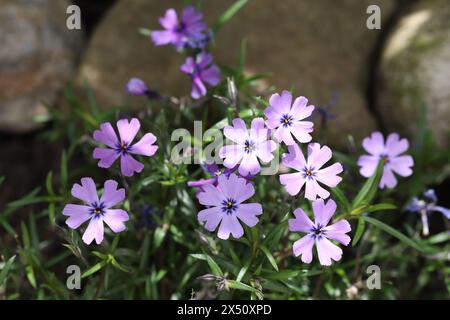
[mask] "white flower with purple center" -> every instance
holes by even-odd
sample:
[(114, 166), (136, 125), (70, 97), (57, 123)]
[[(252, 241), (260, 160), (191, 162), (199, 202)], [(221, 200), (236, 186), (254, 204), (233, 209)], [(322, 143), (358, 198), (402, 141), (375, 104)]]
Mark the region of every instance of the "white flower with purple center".
[(181, 67), (181, 71), (189, 75), (192, 79), (191, 98), (198, 99), (206, 95), (207, 91), (206, 87), (204, 83), (206, 83), (212, 86), (216, 86), (220, 81), (220, 71), (218, 67), (212, 63), (213, 59), (211, 54), (205, 52), (201, 52), (195, 57), (187, 57), (184, 64)]
[(269, 134), (262, 118), (256, 118), (251, 121), (251, 129), (248, 131), (244, 120), (237, 118), (232, 121), (233, 125), (224, 127), (224, 136), (236, 144), (223, 146), (219, 151), (219, 156), (224, 159), (224, 166), (228, 168), (233, 168), (239, 164), (238, 171), (240, 175), (244, 176), (253, 175), (259, 172), (261, 168), (259, 160), (265, 163), (270, 162), (274, 157), (273, 153), (276, 148), (276, 144), (273, 140), (268, 140)]
[(151, 133), (145, 134), (137, 143), (133, 144), (132, 143), (140, 128), (140, 121), (134, 117), (130, 122), (126, 119), (122, 119), (117, 122), (117, 126), (119, 133), (119, 139), (112, 126), (109, 122), (100, 125), (100, 130), (96, 130), (93, 135), (94, 140), (104, 144), (110, 148), (95, 148), (93, 152), (93, 157), (100, 160), (97, 166), (104, 168), (109, 168), (120, 156), (121, 160), (120, 165), (123, 176), (132, 176), (135, 172), (139, 173), (143, 170), (144, 165), (132, 157), (132, 154), (147, 156), (152, 156), (156, 153), (158, 146), (152, 144), (158, 139)]
[(240, 238), (244, 233), (241, 221), (249, 227), (254, 227), (259, 221), (257, 216), (262, 215), (262, 206), (258, 203), (242, 203), (253, 196), (255, 192), (253, 185), (242, 178), (233, 173), (228, 176), (222, 174), (218, 178), (218, 185), (216, 186), (209, 184), (203, 186), (203, 191), (197, 194), (197, 198), (202, 205), (209, 206), (209, 208), (202, 210), (198, 213), (198, 219), (201, 223), (205, 222), (204, 226), (208, 231), (213, 232), (219, 225), (218, 233), (218, 237), (225, 240), (229, 238), (230, 234), (235, 238)]
[(122, 202), (125, 198), (125, 189), (117, 189), (118, 183), (113, 180), (107, 180), (104, 185), (104, 191), (100, 199), (98, 196), (96, 186), (92, 178), (81, 178), (81, 185), (75, 183), (71, 191), (72, 196), (83, 201), (86, 205), (68, 204), (63, 208), (63, 215), (68, 216), (66, 223), (70, 228), (75, 229), (79, 227), (85, 222), (89, 220), (88, 226), (83, 235), (82, 240), (89, 245), (94, 239), (98, 245), (103, 241), (104, 235), (104, 227), (103, 222), (105, 222), (114, 233), (123, 232), (126, 228), (124, 222), (130, 220), (127, 212), (121, 209), (112, 209), (112, 207)]
[(370, 137), (365, 138), (362, 143), (363, 147), (371, 155), (361, 155), (358, 161), (358, 166), (360, 166), (360, 174), (365, 177), (371, 177), (375, 172), (380, 159), (384, 159), (385, 162), (382, 177), (379, 186), (381, 188), (394, 188), (398, 182), (393, 172), (403, 177), (411, 176), (413, 172), (411, 168), (414, 164), (413, 158), (409, 155), (400, 155), (408, 149), (409, 145), (407, 138), (401, 139), (397, 133), (393, 133), (388, 136), (385, 144), (383, 135), (379, 132), (373, 132)]
[(288, 167), (296, 170), (299, 172), (280, 175), (280, 183), (285, 186), (285, 190), (291, 195), (297, 195), (305, 184), (305, 197), (310, 200), (316, 200), (317, 197), (324, 199), (328, 198), (330, 193), (321, 186), (319, 182), (329, 187), (335, 187), (341, 182), (342, 178), (337, 175), (343, 171), (343, 166), (339, 163), (335, 163), (325, 168), (322, 168), (324, 164), (328, 162), (332, 156), (332, 152), (330, 148), (326, 146), (321, 147), (319, 143), (310, 143), (308, 146), (308, 159), (306, 160), (300, 148), (297, 144), (288, 147), (289, 153), (283, 155), (282, 163)]
[(191, 6), (183, 8), (181, 19), (179, 19), (175, 10), (173, 9), (168, 9), (163, 17), (159, 18), (159, 21), (165, 30), (152, 31), (151, 36), (153, 43), (157, 46), (172, 44), (177, 50), (181, 50), (186, 45), (193, 43), (200, 43), (207, 38), (207, 34), (204, 32), (207, 30), (207, 26), (203, 21), (203, 14)]
[(295, 143), (293, 136), (301, 143), (311, 142), (312, 138), (310, 134), (313, 130), (313, 122), (309, 121), (302, 121), (306, 118), (310, 117), (315, 107), (312, 105), (308, 105), (308, 99), (302, 96), (295, 99), (294, 103), (292, 103), (292, 94), (288, 91), (284, 91), (280, 94), (273, 94), (269, 100), (269, 106), (264, 112), (267, 118), (267, 127), (272, 130), (275, 130), (274, 135), (278, 142), (283, 142), (287, 145), (292, 145)]
[(328, 226), (329, 223), (336, 210), (336, 203), (330, 199), (325, 203), (322, 199), (312, 202), (312, 206), (314, 214), (314, 224), (307, 215), (300, 207), (294, 211), (295, 219), (288, 220), (290, 232), (302, 232), (307, 234), (293, 244), (293, 252), (296, 257), (300, 256), (303, 263), (311, 263), (313, 255), (313, 246), (316, 245), (318, 258), (321, 265), (328, 266), (332, 265), (332, 260), (337, 261), (341, 259), (343, 253), (341, 248), (331, 242), (330, 239), (338, 242), (346, 246), (350, 243), (350, 237), (345, 234), (351, 231), (351, 227), (347, 220), (340, 220), (335, 223)]

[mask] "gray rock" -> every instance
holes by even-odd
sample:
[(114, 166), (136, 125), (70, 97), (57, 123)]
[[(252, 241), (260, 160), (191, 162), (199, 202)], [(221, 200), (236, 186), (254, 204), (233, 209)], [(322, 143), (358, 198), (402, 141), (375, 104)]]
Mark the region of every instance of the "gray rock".
[(35, 0), (26, 1), (8, 0), (2, 0), (0, 8), (0, 66), (0, 131), (12, 133), (24, 133), (40, 127), (39, 123), (32, 120), (37, 116), (41, 116), (46, 114), (44, 103), (51, 105), (55, 102), (65, 85), (67, 80), (73, 75), (82, 40), (81, 31), (69, 31), (66, 27), (66, 12), (69, 2), (65, 1)]
[[(262, 84), (267, 88), (274, 84), (279, 90), (293, 88), (296, 94), (307, 96), (312, 104), (319, 106), (327, 104), (334, 93), (339, 93), (339, 101), (333, 111), (339, 116), (329, 124), (330, 143), (344, 145), (347, 134), (352, 134), (358, 140), (367, 135), (376, 127), (369, 110), (365, 92), (369, 75), (369, 57), (381, 31), (366, 29), (367, 11), (368, 5), (375, 4), (381, 6), (383, 22), (393, 12), (394, 0), (335, 1), (325, 0), (310, 0), (306, 1), (290, 0), (277, 1), (269, 0), (253, 0), (224, 26), (218, 35), (214, 52), (215, 59), (222, 64), (235, 65), (239, 52), (242, 38), (247, 39), (247, 59), (245, 71), (250, 74), (271, 72), (273, 76)], [(77, 79), (80, 85), (85, 79), (92, 85), (101, 103), (105, 105), (142, 105), (142, 101), (126, 95), (123, 88), (129, 77), (136, 76), (143, 78), (152, 89), (176, 95), (189, 95), (189, 79), (178, 70), (184, 59), (170, 47), (154, 47), (149, 39), (143, 38), (137, 31), (139, 27), (160, 28), (156, 19), (169, 7), (181, 8), (182, 1), (148, 1), (122, 0), (116, 4), (95, 32), (83, 60)], [(233, 1), (222, 1), (215, 0), (203, 2), (206, 21), (212, 23)]]
[(426, 106), (428, 121), (428, 125), (433, 133), (439, 145), (447, 148), (450, 144), (449, 134), (450, 112), (450, 7), (447, 0), (428, 0), (418, 2), (398, 23), (385, 45), (379, 71), (378, 108), (382, 113), (384, 121), (388, 129), (412, 137), (416, 134), (422, 106)]

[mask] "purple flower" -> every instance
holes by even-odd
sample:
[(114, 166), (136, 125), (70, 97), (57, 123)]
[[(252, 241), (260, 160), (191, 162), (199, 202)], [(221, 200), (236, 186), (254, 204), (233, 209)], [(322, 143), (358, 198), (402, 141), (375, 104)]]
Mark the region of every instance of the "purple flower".
[(129, 80), (126, 86), (126, 90), (129, 94), (138, 96), (142, 95), (146, 95), (149, 91), (147, 86), (144, 81), (138, 78), (134, 77)]
[(344, 245), (348, 245), (351, 239), (346, 233), (351, 232), (351, 227), (347, 220), (340, 220), (334, 224), (328, 225), (336, 209), (336, 203), (330, 199), (325, 203), (323, 199), (312, 202), (315, 222), (313, 223), (302, 209), (298, 208), (294, 211), (295, 219), (289, 219), (289, 230), (293, 232), (302, 232), (307, 234), (293, 244), (293, 252), (296, 257), (301, 256), (301, 261), (305, 263), (311, 263), (313, 254), (312, 251), (315, 243), (320, 264), (324, 266), (330, 266), (333, 260), (338, 262), (341, 258), (343, 253), (341, 248), (332, 243), (329, 239), (334, 240)]
[(434, 190), (430, 189), (423, 193), (423, 195), (428, 201), (423, 200), (416, 197), (413, 198), (406, 208), (407, 211), (420, 213), (421, 217), (423, 228), (422, 232), (424, 236), (428, 236), (429, 234), (428, 215), (433, 212), (439, 212), (443, 214), (447, 219), (450, 219), (450, 209), (442, 207), (437, 205), (438, 200)]
[(305, 184), (305, 197), (310, 200), (316, 200), (317, 196), (324, 199), (328, 198), (330, 193), (319, 185), (319, 182), (329, 187), (336, 187), (342, 179), (338, 174), (342, 172), (343, 168), (339, 162), (325, 168), (321, 169), (324, 164), (330, 160), (332, 156), (332, 152), (330, 148), (326, 146), (320, 147), (319, 143), (310, 143), (308, 146), (308, 159), (306, 161), (302, 152), (297, 144), (288, 147), (289, 153), (283, 155), (282, 163), (288, 167), (296, 170), (299, 172), (280, 175), (280, 183), (284, 185), (287, 192), (291, 195), (297, 195)]
[(172, 44), (178, 51), (184, 48), (186, 44), (195, 43), (202, 41), (206, 38), (205, 32), (208, 26), (202, 21), (204, 15), (191, 6), (183, 8), (181, 19), (179, 19), (175, 10), (173, 9), (168, 9), (163, 17), (159, 18), (159, 21), (165, 30), (155, 31), (150, 32), (153, 43), (157, 46)]
[(259, 159), (263, 162), (270, 162), (274, 157), (272, 153), (276, 148), (276, 145), (274, 141), (268, 140), (268, 129), (265, 127), (263, 118), (256, 118), (251, 121), (251, 128), (248, 132), (245, 122), (241, 119), (237, 118), (233, 120), (233, 126), (226, 126), (224, 129), (224, 135), (236, 144), (223, 146), (219, 151), (219, 156), (224, 159), (224, 165), (228, 168), (233, 168), (239, 164), (238, 171), (242, 176), (253, 175), (260, 171)]
[(301, 120), (310, 117), (314, 109), (314, 106), (308, 104), (308, 99), (302, 96), (295, 99), (294, 103), (292, 105), (292, 94), (288, 91), (284, 91), (280, 94), (274, 94), (270, 97), (269, 106), (264, 112), (267, 118), (266, 124), (269, 129), (275, 130), (274, 135), (278, 142), (283, 142), (287, 145), (293, 145), (295, 142), (292, 135), (301, 143), (308, 143), (312, 138), (310, 134), (313, 130), (313, 122)]
[(104, 227), (103, 222), (105, 222), (113, 232), (118, 233), (126, 229), (124, 222), (130, 220), (127, 212), (121, 209), (110, 209), (121, 202), (125, 199), (125, 189), (117, 189), (118, 183), (113, 180), (107, 180), (104, 184), (104, 191), (100, 199), (98, 197), (96, 186), (92, 178), (81, 178), (81, 185), (75, 183), (71, 191), (72, 196), (83, 201), (87, 205), (67, 204), (63, 210), (63, 215), (68, 216), (66, 223), (71, 229), (76, 229), (87, 220), (90, 220), (88, 226), (83, 235), (82, 240), (89, 245), (94, 239), (98, 245), (103, 241), (104, 235)]
[(387, 138), (386, 143), (384, 143), (384, 136), (379, 132), (373, 132), (370, 137), (365, 138), (362, 143), (365, 150), (371, 154), (369, 155), (362, 155), (357, 162), (360, 167), (360, 174), (365, 177), (371, 177), (375, 172), (380, 159), (384, 157), (385, 163), (383, 173), (379, 186), (381, 188), (387, 187), (392, 188), (396, 186), (397, 182), (394, 172), (403, 177), (411, 176), (413, 172), (411, 168), (414, 164), (413, 158), (409, 155), (400, 155), (408, 149), (409, 144), (407, 139), (400, 139), (397, 133), (390, 134)]
[(124, 176), (132, 176), (135, 172), (140, 173), (144, 167), (142, 163), (134, 159), (130, 154), (149, 156), (153, 156), (159, 147), (153, 144), (158, 139), (151, 133), (145, 134), (138, 143), (132, 144), (132, 143), (140, 128), (140, 121), (134, 117), (130, 122), (126, 119), (122, 119), (117, 122), (117, 125), (120, 139), (118, 138), (112, 126), (109, 122), (100, 125), (100, 130), (96, 130), (93, 135), (94, 140), (104, 144), (110, 148), (95, 148), (93, 152), (93, 157), (100, 160), (97, 166), (104, 168), (108, 168), (114, 163), (117, 158), (121, 158), (120, 167), (121, 165), (121, 171)]
[(198, 99), (206, 95), (207, 90), (205, 86), (204, 82), (212, 86), (216, 86), (220, 81), (220, 71), (218, 67), (212, 63), (213, 58), (211, 54), (203, 52), (201, 52), (194, 58), (189, 56), (185, 61), (185, 62), (181, 67), (181, 71), (187, 74), (191, 77), (192, 81), (191, 98)]
[(202, 187), (207, 184), (212, 184), (216, 185), (218, 181), (218, 177), (223, 174), (227, 175), (228, 176), (236, 170), (236, 168), (226, 168), (220, 169), (218, 165), (214, 163), (206, 163), (202, 165), (202, 166), (205, 172), (206, 172), (212, 177), (208, 179), (202, 179), (195, 181), (188, 181), (187, 184), (190, 187), (198, 187), (202, 191)]
[(218, 232), (218, 237), (225, 240), (229, 238), (230, 232), (234, 238), (239, 238), (245, 233), (241, 225), (240, 221), (250, 227), (254, 227), (259, 221), (257, 216), (262, 214), (262, 206), (258, 203), (241, 203), (254, 195), (255, 191), (253, 185), (242, 178), (233, 173), (228, 176), (224, 175), (219, 175), (217, 188), (210, 184), (203, 186), (204, 191), (199, 193), (197, 197), (199, 201), (202, 205), (209, 206), (209, 208), (202, 210), (198, 213), (198, 219), (201, 223), (206, 222), (204, 226), (207, 230), (212, 232), (220, 225)]

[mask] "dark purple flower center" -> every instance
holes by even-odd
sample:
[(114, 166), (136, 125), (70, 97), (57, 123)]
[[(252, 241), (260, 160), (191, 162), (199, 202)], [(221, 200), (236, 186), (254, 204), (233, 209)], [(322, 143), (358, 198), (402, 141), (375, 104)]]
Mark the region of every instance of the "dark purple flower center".
[(186, 29), (187, 26), (186, 23), (181, 21), (177, 26), (175, 30), (175, 31), (179, 33), (183, 33)]
[(233, 213), (233, 212), (237, 210), (238, 206), (236, 204), (236, 200), (232, 199), (233, 198), (229, 198), (227, 199), (222, 201), (222, 211), (227, 213), (225, 214), (229, 215)]
[(387, 165), (390, 161), (390, 159), (388, 155), (387, 154), (383, 154), (379, 156), (384, 160), (385, 165), (386, 163)]
[(128, 143), (121, 141), (122, 142), (118, 142), (116, 145), (115, 151), (120, 154), (122, 155), (126, 155), (127, 154), (131, 151), (132, 147)]
[(91, 215), (94, 215), (94, 218), (99, 217), (99, 216), (104, 215), (105, 211), (105, 206), (103, 202), (99, 203), (95, 202), (96, 203), (91, 204), (91, 209), (90, 207), (89, 211)]
[(309, 168), (305, 166), (303, 170), (303, 177), (310, 180), (314, 179), (316, 176), (315, 168), (311, 166)]
[(280, 119), (280, 123), (285, 127), (287, 127), (291, 126), (294, 119), (293, 118), (293, 117), (288, 114), (284, 114)]
[(246, 153), (250, 153), (255, 149), (255, 145), (252, 141), (246, 140), (244, 144), (244, 149)]
[(324, 226), (323, 226), (320, 224), (318, 224), (311, 228), (311, 233), (314, 238), (319, 239), (326, 234), (326, 230), (324, 230)]

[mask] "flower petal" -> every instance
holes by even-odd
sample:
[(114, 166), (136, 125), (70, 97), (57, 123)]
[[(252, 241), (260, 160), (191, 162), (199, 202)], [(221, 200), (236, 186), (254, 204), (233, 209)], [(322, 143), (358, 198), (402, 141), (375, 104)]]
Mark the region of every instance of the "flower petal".
[(281, 114), (287, 114), (290, 112), (292, 101), (292, 94), (288, 91), (284, 90), (281, 94), (281, 95), (277, 93), (272, 95), (269, 100), (269, 105), (275, 109)]
[(122, 188), (117, 190), (118, 184), (116, 181), (112, 180), (107, 180), (104, 184), (104, 191), (101, 198), (100, 202), (104, 204), (106, 208), (110, 208), (121, 202), (125, 199), (125, 189)]
[(306, 182), (305, 193), (305, 197), (310, 200), (315, 201), (318, 195), (321, 199), (325, 199), (329, 197), (330, 193), (318, 184), (316, 180), (314, 179), (307, 179)]
[(240, 144), (244, 144), (247, 139), (248, 141), (249, 137), (249, 136), (245, 122), (241, 119), (237, 118), (232, 121), (233, 126), (226, 126), (224, 129), (224, 133), (225, 137), (236, 143)]
[(176, 11), (173, 9), (167, 9), (164, 16), (158, 19), (160, 24), (166, 29), (171, 30), (176, 29), (179, 23)]
[(276, 146), (275, 142), (271, 140), (260, 142), (256, 148), (255, 152), (257, 156), (262, 162), (267, 163), (273, 160), (274, 158), (273, 152), (275, 151), (276, 147)]
[(206, 221), (204, 225), (205, 229), (211, 232), (215, 230), (221, 221), (223, 215), (221, 209), (218, 207), (211, 207), (213, 208), (208, 208), (200, 211), (197, 216), (198, 220), (198, 221), (202, 223)]
[(380, 158), (379, 157), (379, 156), (361, 155), (363, 156), (360, 156), (357, 163), (360, 168), (360, 174), (365, 177), (371, 177), (375, 172)]
[(248, 154), (244, 153), (243, 157), (238, 169), (239, 174), (243, 176), (252, 175), (257, 174), (260, 170), (260, 165), (257, 158), (256, 153), (253, 152)]
[(301, 97), (296, 98), (292, 106), (291, 113), (292, 116), (297, 120), (301, 120), (310, 117), (315, 107), (312, 105), (307, 106), (308, 102), (308, 99), (302, 96), (299, 96)]
[(81, 200), (90, 205), (99, 202), (96, 186), (92, 178), (88, 177), (86, 177), (81, 179), (81, 185), (75, 183), (71, 191), (72, 196)]
[(212, 66), (206, 69), (201, 72), (201, 76), (202, 80), (212, 86), (215, 86), (219, 84), (220, 82), (221, 77), (220, 76), (220, 70), (217, 66), (213, 65)]
[(290, 146), (295, 144), (295, 142), (292, 136), (291, 132), (289, 128), (282, 126), (280, 126), (275, 130), (274, 135), (275, 139), (280, 143), (284, 142), (287, 146)]
[(130, 122), (126, 119), (120, 119), (117, 123), (117, 125), (120, 137), (122, 142), (128, 144), (130, 144), (133, 140), (138, 132), (140, 128), (140, 123), (138, 119), (137, 118), (133, 118)]
[(375, 156), (379, 156), (380, 155), (384, 152), (385, 148), (384, 143), (384, 139), (383, 135), (379, 132), (373, 132), (370, 137), (366, 137), (363, 141), (362, 144), (365, 150), (371, 154)]
[(324, 164), (330, 160), (332, 156), (332, 152), (330, 148), (326, 146), (321, 147), (320, 144), (316, 143), (310, 143), (308, 146), (310, 153), (308, 157), (308, 162), (307, 160), (308, 165), (315, 168), (316, 169), (320, 169)]
[(234, 168), (242, 159), (244, 155), (245, 151), (244, 152), (244, 147), (240, 145), (229, 145), (222, 147), (219, 151), (219, 156), (224, 159), (224, 166), (228, 168)]
[(350, 243), (351, 239), (348, 235), (344, 234), (351, 231), (351, 227), (349, 222), (345, 220), (339, 220), (339, 221), (323, 229), (327, 232), (326, 233), (325, 236), (330, 239), (337, 241), (344, 245), (348, 245)]
[(400, 139), (399, 135), (396, 133), (392, 133), (387, 137), (386, 141), (386, 145), (385, 147), (387, 152), (390, 157), (394, 157), (404, 152), (408, 149), (409, 145), (408, 141), (406, 138)]
[(63, 211), (63, 215), (68, 216), (70, 217), (64, 222), (70, 227), (70, 228), (75, 229), (77, 228), (91, 217), (90, 211), (91, 207), (82, 205), (71, 204), (67, 204), (64, 208)]
[(312, 206), (314, 214), (315, 220), (316, 225), (320, 225), (323, 227), (327, 226), (331, 218), (335, 212), (337, 207), (335, 201), (331, 199), (329, 200), (325, 203), (324, 200), (320, 199), (316, 201), (313, 201)]
[(246, 179), (239, 177), (233, 173), (228, 176), (223, 174), (219, 176), (218, 181), (218, 187), (222, 192), (225, 198), (230, 198), (235, 199), (237, 203), (241, 203), (246, 200), (250, 198), (254, 195), (255, 191), (253, 186), (251, 183), (247, 183)]
[(294, 210), (295, 219), (289, 219), (288, 223), (289, 225), (289, 230), (293, 232), (302, 232), (309, 233), (314, 226), (312, 222), (306, 214), (301, 208), (298, 208)]
[(138, 173), (142, 171), (144, 167), (144, 165), (140, 162), (134, 159), (131, 155), (127, 154), (121, 156), (121, 171), (123, 175), (128, 177), (133, 175), (135, 171), (137, 173)]
[(258, 215), (261, 215), (263, 210), (261, 204), (257, 203), (252, 203), (242, 204), (243, 203), (239, 204), (236, 213), (237, 217), (249, 227), (253, 227), (259, 222)]
[(288, 149), (289, 153), (285, 154), (283, 154), (282, 161), (283, 165), (287, 166), (287, 167), (295, 169), (298, 171), (300, 171), (304, 169), (306, 165), (306, 161), (304, 156), (300, 148), (297, 144), (293, 144), (295, 145), (288, 146)]
[(383, 171), (383, 174), (380, 181), (379, 187), (383, 189), (386, 185), (387, 188), (393, 188), (396, 186), (397, 182), (397, 180), (392, 171), (389, 167), (385, 167)]
[(321, 237), (316, 239), (316, 246), (320, 264), (324, 266), (329, 266), (332, 264), (332, 260), (339, 261), (341, 258), (343, 253), (341, 248), (340, 248), (331, 242), (326, 238), (325, 237)]
[(294, 123), (292, 127), (290, 129), (291, 132), (297, 140), (301, 143), (306, 143), (311, 141), (313, 137), (309, 134), (313, 131), (313, 123), (308, 121), (299, 121), (301, 122)]
[(214, 186), (210, 184), (207, 184), (202, 187), (203, 191), (197, 194), (197, 197), (200, 203), (200, 204), (208, 206), (220, 206), (221, 204), (225, 199), (225, 198), (222, 192), (220, 191)]
[(294, 242), (293, 247), (293, 252), (296, 257), (301, 256), (301, 261), (305, 263), (311, 263), (313, 254), (312, 252), (313, 246), (315, 242), (314, 237), (309, 234)]
[(318, 170), (316, 174), (316, 177), (318, 181), (328, 186), (329, 187), (336, 187), (342, 180), (343, 179), (337, 175), (342, 172), (343, 168), (341, 164), (339, 163), (334, 163), (334, 164), (328, 167)]
[(241, 238), (244, 233), (244, 231), (236, 216), (231, 214), (229, 215), (225, 215), (224, 214), (219, 228), (218, 235), (219, 238), (225, 240), (229, 238), (230, 233), (232, 234), (234, 238)]
[(115, 148), (119, 142), (117, 138), (117, 136), (111, 124), (112, 123), (106, 122), (108, 123), (102, 123), (100, 126), (100, 130), (95, 130), (93, 136), (94, 140), (95, 140), (108, 146), (112, 148)]
[(408, 155), (403, 155), (405, 156), (394, 157), (389, 159), (389, 163), (388, 165), (394, 172), (403, 177), (411, 176), (413, 172), (411, 168), (414, 164), (413, 158), (412, 157)]
[(118, 233), (124, 231), (126, 228), (124, 222), (129, 220), (129, 217), (127, 212), (121, 209), (107, 209), (103, 217), (104, 222), (105, 222), (114, 233)]
[(98, 147), (94, 149), (93, 154), (93, 158), (96, 159), (100, 159), (99, 163), (98, 161), (98, 166), (102, 168), (108, 168), (112, 166), (112, 165), (117, 159), (120, 155), (120, 153), (113, 149), (98, 148)]
[(293, 196), (298, 194), (305, 183), (304, 173), (296, 172), (298, 173), (284, 174), (280, 175), (279, 179), (281, 184), (284, 185), (286, 192)]
[(94, 216), (90, 221), (90, 222), (86, 230), (83, 235), (82, 240), (88, 245), (95, 239), (96, 243), (99, 244), (103, 241), (104, 236), (104, 232), (103, 219), (100, 217), (96, 217)]
[(155, 136), (151, 133), (146, 133), (136, 144), (132, 145), (131, 149), (129, 152), (133, 154), (137, 154), (147, 156), (153, 156), (156, 152), (158, 150), (158, 146), (152, 144), (157, 140)]

